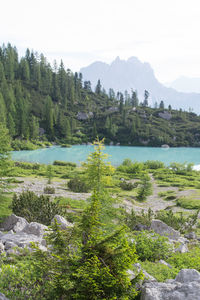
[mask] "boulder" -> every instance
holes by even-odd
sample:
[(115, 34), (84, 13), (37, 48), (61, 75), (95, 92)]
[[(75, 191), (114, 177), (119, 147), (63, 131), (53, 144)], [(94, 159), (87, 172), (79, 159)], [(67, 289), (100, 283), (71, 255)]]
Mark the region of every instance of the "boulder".
[(37, 236), (38, 237), (43, 237), (43, 236), (48, 229), (48, 227), (42, 224), (35, 222), (31, 222), (31, 223), (26, 225), (23, 229), (22, 232), (29, 234), (32, 234)]
[(158, 234), (162, 236), (165, 236), (169, 238), (170, 239), (174, 240), (178, 240), (180, 237), (180, 233), (176, 230), (175, 230), (171, 227), (166, 224), (160, 220), (155, 219), (153, 220), (152, 220), (150, 228), (152, 230)]
[(190, 232), (184, 235), (184, 237), (188, 239), (197, 239), (196, 233), (194, 232)]
[(4, 231), (8, 231), (13, 230), (15, 232), (19, 232), (23, 230), (23, 229), (28, 223), (24, 218), (16, 216), (17, 215), (12, 214), (11, 216), (7, 217), (5, 221), (1, 224), (1, 229)]
[(55, 215), (51, 222), (51, 224), (54, 224), (55, 220), (56, 220), (60, 228), (61, 229), (65, 230), (66, 229), (73, 226), (73, 224), (69, 222), (63, 217), (59, 215)]
[[(178, 274), (175, 279), (176, 282), (185, 283), (196, 281), (198, 281), (200, 285), (200, 275), (200, 274), (197, 270), (193, 269), (182, 269)], [(199, 290), (200, 288), (200, 287), (199, 285)]]
[(162, 264), (170, 268), (172, 268), (172, 266), (168, 263), (165, 261), (161, 259), (158, 261), (161, 265)]
[(141, 300), (184, 300), (182, 299), (191, 300), (200, 300), (200, 274), (198, 271), (191, 269), (186, 269), (180, 271), (175, 280), (168, 280), (164, 283), (158, 282), (148, 282), (143, 285), (141, 291)]
[(10, 300), (6, 297), (5, 296), (5, 295), (1, 293), (0, 294), (0, 300)]
[(175, 252), (185, 253), (189, 252), (189, 250), (186, 244), (181, 244), (176, 250), (175, 248)]
[(17, 246), (23, 248), (31, 245), (29, 244), (32, 242), (34, 242), (40, 244), (43, 246), (45, 246), (46, 245), (45, 240), (44, 241), (41, 237), (37, 237), (36, 235), (24, 233), (25, 232), (19, 232), (15, 234), (13, 234), (7, 233), (0, 237), (0, 242), (4, 244), (5, 245), (9, 245), (9, 248)]

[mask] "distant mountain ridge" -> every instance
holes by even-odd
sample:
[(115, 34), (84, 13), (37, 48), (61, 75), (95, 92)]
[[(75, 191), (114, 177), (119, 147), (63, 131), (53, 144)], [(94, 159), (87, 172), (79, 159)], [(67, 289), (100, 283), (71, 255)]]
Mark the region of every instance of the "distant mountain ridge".
[(156, 102), (160, 103), (162, 99), (167, 107), (170, 103), (173, 108), (181, 108), (188, 111), (191, 107), (196, 113), (200, 114), (200, 93), (187, 93), (179, 92), (172, 88), (167, 87), (159, 82), (155, 76), (154, 72), (149, 63), (143, 63), (136, 57), (131, 57), (126, 60), (122, 60), (118, 57), (110, 64), (105, 63), (99, 61), (95, 62), (88, 66), (80, 69), (80, 71), (83, 75), (83, 80), (91, 80), (92, 88), (94, 89), (97, 83), (98, 79), (100, 79), (102, 86), (108, 91), (109, 88), (113, 88), (116, 92), (119, 91), (124, 92), (126, 89), (129, 93), (132, 89), (137, 90), (140, 100), (143, 100), (144, 90), (146, 89), (150, 93), (150, 97), (149, 101), (152, 106)]
[(168, 88), (169, 87), (173, 88), (180, 92), (184, 92), (189, 93), (193, 92), (196, 93), (200, 93), (200, 78), (196, 77), (192, 78), (184, 76), (182, 76), (173, 81), (165, 84)]

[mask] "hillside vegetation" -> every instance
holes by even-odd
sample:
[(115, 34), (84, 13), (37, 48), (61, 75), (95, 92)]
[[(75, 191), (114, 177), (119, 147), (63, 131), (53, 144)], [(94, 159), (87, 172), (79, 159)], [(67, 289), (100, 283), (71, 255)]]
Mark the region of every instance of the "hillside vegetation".
[(82, 74), (74, 73), (65, 68), (62, 61), (58, 65), (55, 61), (53, 68), (44, 57), (27, 49), (24, 57), (19, 58), (17, 49), (9, 44), (0, 48), (0, 122), (5, 124), (13, 141), (11, 146), (15, 149), (29, 149), (44, 145), (49, 141), (64, 144), (86, 143), (93, 141), (97, 135), (101, 138), (105, 137), (105, 143), (120, 143), (126, 145), (136, 145), (159, 146), (166, 144), (173, 146), (200, 146), (200, 117), (191, 112), (173, 110), (170, 106), (165, 109), (163, 100), (157, 108), (148, 107), (149, 92), (144, 90), (144, 101), (139, 103), (136, 90), (129, 95), (127, 91), (123, 93), (119, 92), (115, 94), (113, 90), (109, 89), (108, 94), (102, 87), (99, 80), (94, 93), (91, 89), (90, 81), (83, 81)]

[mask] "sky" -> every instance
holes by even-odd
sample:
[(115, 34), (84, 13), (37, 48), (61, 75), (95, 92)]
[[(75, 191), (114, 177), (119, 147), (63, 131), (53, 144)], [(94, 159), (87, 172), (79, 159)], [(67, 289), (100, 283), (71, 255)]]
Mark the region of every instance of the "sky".
[(200, 77), (200, 0), (55, 0), (0, 0), (0, 44), (9, 42), (17, 47), (20, 56), (24, 54), (27, 47), (45, 55), (50, 62), (63, 60), (65, 67), (77, 72), (82, 67), (86, 66), (97, 60), (110, 63), (118, 56), (123, 60), (135, 55), (143, 62), (149, 62), (154, 70), (157, 79), (162, 82), (169, 82), (181, 76), (194, 77)]

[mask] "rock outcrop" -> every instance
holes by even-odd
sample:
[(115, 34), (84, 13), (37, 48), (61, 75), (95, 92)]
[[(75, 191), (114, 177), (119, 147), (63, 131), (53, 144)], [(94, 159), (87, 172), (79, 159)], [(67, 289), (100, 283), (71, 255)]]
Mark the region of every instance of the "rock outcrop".
[(149, 282), (145, 283), (142, 287), (141, 300), (184, 300), (182, 299), (189, 300), (200, 300), (200, 273), (193, 269), (184, 269), (180, 271), (175, 280), (169, 280), (164, 283), (158, 282)]
[[(45, 251), (47, 250), (46, 245), (45, 234), (48, 234), (49, 230), (48, 227), (42, 224), (35, 222), (28, 223), (25, 219), (17, 216), (13, 214), (6, 219), (1, 225), (0, 238), (0, 253), (5, 252), (7, 255), (13, 253), (18, 253), (18, 250), (15, 250), (16, 247), (23, 248), (27, 248), (31, 250), (31, 243), (36, 243), (41, 250)], [(52, 223), (56, 219), (61, 229), (65, 230), (70, 227), (74, 225), (61, 216), (57, 215), (52, 219)]]
[(51, 222), (52, 225), (56, 220), (58, 224), (60, 228), (61, 229), (66, 230), (68, 228), (73, 226), (73, 224), (69, 222), (63, 217), (59, 215), (55, 215)]
[(162, 236), (165, 236), (169, 238), (170, 239), (174, 240), (178, 240), (180, 238), (180, 234), (179, 231), (175, 230), (171, 227), (166, 224), (160, 220), (155, 219), (153, 220), (152, 220), (150, 228), (152, 230), (158, 234)]

